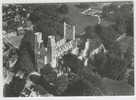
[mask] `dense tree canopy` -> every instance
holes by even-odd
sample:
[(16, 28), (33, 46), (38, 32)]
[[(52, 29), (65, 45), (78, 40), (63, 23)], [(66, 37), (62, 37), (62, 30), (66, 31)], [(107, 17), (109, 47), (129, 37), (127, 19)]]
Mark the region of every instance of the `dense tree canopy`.
[[(69, 12), (68, 6), (65, 4), (31, 4), (13, 5), (3, 6), (3, 30), (6, 30), (8, 32), (13, 31), (17, 31), (19, 27), (24, 27), (24, 36), (21, 42), (18, 52), (18, 59), (14, 67), (13, 66), (13, 71), (15, 74), (22, 71), (28, 76), (33, 83), (35, 83), (34, 87), (41, 95), (45, 95), (49, 93), (55, 96), (75, 96), (105, 95), (112, 94), (113, 90), (106, 91), (107, 87), (104, 87), (104, 83), (102, 81), (104, 77), (109, 79), (113, 79), (111, 83), (116, 83), (115, 80), (123, 80), (127, 76), (125, 76), (127, 69), (131, 69), (131, 71), (127, 78), (129, 84), (134, 85), (133, 58), (132, 47), (129, 45), (125, 53), (123, 52), (121, 47), (123, 43), (127, 44), (132, 44), (131, 42), (127, 43), (122, 40), (122, 44), (120, 41), (116, 41), (117, 37), (124, 33), (132, 37), (133, 35), (133, 5), (129, 4), (117, 5), (113, 3), (110, 5), (104, 6), (103, 10), (102, 15), (103, 20), (107, 20), (114, 23), (107, 26), (101, 25), (103, 24), (98, 24), (94, 26), (89, 26), (85, 28), (85, 34), (80, 37), (81, 42), (79, 47), (80, 51), (84, 51), (85, 43), (88, 38), (93, 40), (94, 39), (100, 39), (100, 44), (104, 45), (107, 51), (106, 53), (102, 52), (99, 52), (90, 57), (79, 59), (79, 56), (68, 53), (63, 56), (58, 62), (57, 69), (53, 69), (50, 64), (45, 64), (38, 74), (30, 75), (31, 72), (38, 71), (35, 65), (35, 61), (34, 46), (35, 46), (34, 39), (34, 34), (32, 33), (38, 32), (42, 32), (44, 43), (44, 47), (46, 47), (48, 38), (49, 35), (53, 35), (59, 39), (63, 37), (63, 22), (70, 20), (63, 16)], [(13, 80), (11, 81), (9, 85), (5, 85), (5, 96), (19, 96), (27, 80), (25, 76), (22, 80), (18, 76), (14, 76)], [(78, 10), (78, 8), (84, 9), (91, 5), (86, 4), (80, 5), (76, 5)], [(25, 29), (30, 25), (34, 26), (32, 30)], [(87, 64), (85, 67), (84, 62), (88, 60)], [(112, 87), (113, 85), (106, 83)], [(9, 91), (13, 93), (9, 93)], [(124, 55), (124, 57), (121, 56)]]
[(133, 36), (133, 4), (131, 3), (120, 5), (119, 5), (112, 3), (112, 4), (108, 6), (104, 6), (103, 9), (102, 18), (115, 22), (114, 28), (117, 32), (118, 30), (118, 33), (123, 34), (121, 33), (126, 33), (131, 36)]

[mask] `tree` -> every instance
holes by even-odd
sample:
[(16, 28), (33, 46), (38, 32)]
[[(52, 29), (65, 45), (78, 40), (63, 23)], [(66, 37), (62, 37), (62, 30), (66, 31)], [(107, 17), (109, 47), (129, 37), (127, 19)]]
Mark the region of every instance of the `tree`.
[(108, 20), (114, 22), (115, 22), (114, 27), (115, 30), (119, 32), (118, 33), (122, 34), (123, 33), (128, 33), (128, 35), (133, 36), (133, 4), (131, 3), (125, 4), (125, 3), (121, 5), (122, 4), (116, 4), (112, 3), (112, 4), (108, 6), (104, 6), (103, 9), (102, 18), (106, 19), (104, 20)]
[(104, 6), (102, 10), (102, 17), (108, 19), (112, 20), (113, 18), (113, 21), (115, 17), (113, 16), (118, 9), (117, 5), (114, 5), (113, 3), (107, 6)]
[(37, 30), (35, 30), (43, 33), (44, 46), (47, 46), (47, 42), (49, 34), (50, 35), (56, 35), (54, 36), (60, 35), (60, 37), (63, 33), (63, 17), (61, 17), (58, 11), (56, 10), (58, 10), (58, 6), (56, 5), (46, 5), (42, 4), (44, 5), (40, 4), (42, 5), (38, 5), (35, 7), (34, 5), (34, 8), (31, 18), (32, 21), (36, 27)]
[(127, 67), (127, 63), (126, 65), (125, 60), (120, 59), (117, 55), (109, 53), (110, 54), (106, 54), (101, 53), (97, 54), (96, 53), (95, 57), (93, 61), (93, 67), (94, 65), (96, 69), (96, 73), (97, 71), (100, 75), (100, 76), (109, 78), (115, 80), (122, 80), (124, 78), (124, 74), (125, 74)]
[[(75, 5), (75, 6), (81, 9), (87, 9), (90, 5), (87, 3), (82, 3)], [(92, 4), (91, 2), (92, 5), (97, 5), (94, 3)]]
[[(116, 44), (116, 41), (115, 43), (118, 33), (111, 27), (113, 26), (110, 26), (106, 27), (98, 24), (94, 27), (95, 29), (94, 28), (95, 32), (97, 35), (101, 40), (107, 50), (112, 50), (113, 46), (114, 48)], [(118, 49), (117, 47), (116, 49)]]
[(134, 71), (132, 71), (129, 73), (128, 82), (129, 84), (133, 86), (134, 86)]
[(67, 14), (68, 12), (68, 8), (66, 4), (62, 4), (58, 9), (58, 12), (61, 14)]
[(24, 22), (26, 19), (28, 14), (31, 12), (29, 6), (24, 5), (26, 4), (23, 5), (17, 4), (18, 5), (14, 4), (8, 4), (6, 5), (1, 6), (3, 7), (3, 17), (2, 15), (3, 19), (3, 22), (7, 24), (7, 26), (3, 25), (3, 29), (4, 29), (8, 32), (12, 31), (16, 31), (18, 27), (22, 26), (23, 28), (25, 23)]
[(18, 55), (19, 57), (17, 63), (15, 64), (14, 71), (17, 72), (18, 70), (22, 70), (27, 74), (31, 72), (36, 70), (35, 62), (34, 49), (34, 35), (32, 31), (26, 31), (26, 32), (23, 38), (20, 46)]
[(85, 32), (84, 37), (85, 39), (89, 38), (93, 39), (94, 38), (98, 38), (97, 34), (95, 32), (95, 27), (91, 26), (89, 26), (85, 28)]

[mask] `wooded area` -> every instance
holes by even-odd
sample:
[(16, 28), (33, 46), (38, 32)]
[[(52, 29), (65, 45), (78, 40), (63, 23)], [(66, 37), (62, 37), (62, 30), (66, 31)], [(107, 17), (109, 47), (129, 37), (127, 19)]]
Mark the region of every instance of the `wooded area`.
[[(16, 48), (4, 42), (4, 37), (3, 40), (3, 68), (4, 78), (7, 79), (7, 77), (12, 76), (9, 83), (4, 85), (4, 97), (13, 97), (26, 96), (27, 92), (25, 91), (31, 92), (28, 90), (24, 90), (25, 85), (26, 87), (27, 82), (31, 80), (34, 84), (33, 87), (36, 92), (36, 97), (37, 95), (44, 96), (75, 96), (114, 95), (134, 95), (134, 53), (133, 49), (134, 47), (133, 43), (134, 39), (133, 4), (132, 2), (120, 3), (121, 2), (114, 3), (114, 2), (110, 4), (103, 7), (100, 16), (102, 20), (101, 24), (88, 25), (84, 30), (85, 34), (81, 35), (77, 35), (80, 40), (78, 47), (80, 51), (85, 51), (85, 42), (89, 39), (95, 39), (99, 40), (100, 44), (103, 44), (107, 51), (105, 54), (103, 50), (95, 55), (87, 57), (88, 61), (87, 66), (84, 65), (85, 60), (78, 59), (79, 56), (69, 53), (63, 56), (60, 60), (58, 66), (58, 70), (61, 70), (63, 74), (59, 77), (58, 74), (49, 64), (45, 65), (38, 75), (30, 75), (30, 73), (37, 70), (35, 66), (34, 43), (34, 32), (42, 32), (44, 44), (44, 47), (47, 47), (48, 36), (53, 35), (59, 39), (63, 38), (63, 22), (72, 23), (71, 15), (69, 15), (71, 4), (11, 4), (3, 5), (2, 10), (2, 14), (3, 20), (2, 24), (3, 30), (3, 37), (13, 34), (17, 36), (23, 36), (22, 40), (17, 42), (21, 42), (19, 48)], [(87, 5), (80, 3), (80, 4), (71, 5), (79, 10), (84, 9), (91, 7), (91, 3)], [(17, 59), (13, 67), (9, 67), (9, 61), (11, 60), (15, 61)], [(105, 25), (105, 22), (110, 22), (109, 26)], [(98, 48), (98, 44), (93, 44), (95, 48)], [(123, 36), (125, 33), (125, 37), (118, 39), (118, 38)], [(25, 95), (22, 95), (22, 91), (26, 93)], [(27, 80), (28, 76), (30, 76), (30, 80)], [(20, 78), (21, 75), (24, 78)], [(98, 5), (99, 3), (94, 4)], [(91, 50), (87, 52), (91, 52)], [(8, 74), (5, 72), (9, 72)], [(19, 73), (19, 77), (17, 76)]]

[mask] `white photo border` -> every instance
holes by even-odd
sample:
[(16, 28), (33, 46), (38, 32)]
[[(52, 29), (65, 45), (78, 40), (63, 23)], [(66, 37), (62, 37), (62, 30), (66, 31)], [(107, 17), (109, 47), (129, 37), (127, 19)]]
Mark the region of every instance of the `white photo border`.
[[(73, 96), (67, 97), (15, 97), (11, 98), (7, 97), (3, 97), (3, 75), (2, 77), (3, 71), (2, 73), (3, 69), (2, 66), (3, 62), (2, 57), (3, 59), (2, 50), (2, 4), (7, 4), (18, 3), (16, 4), (25, 3), (64, 3), (81, 2), (106, 2), (123, 1), (133, 1), (134, 3), (134, 33), (136, 32), (136, 26), (135, 28), (136, 20), (136, 1), (134, 0), (73, 0), (75, 1), (71, 0), (2, 0), (0, 4), (0, 9), (1, 7), (0, 13), (1, 17), (0, 18), (0, 23), (1, 21), (0, 28), (1, 31), (0, 36), (0, 56), (1, 54), (0, 59), (0, 98), (1, 100), (6, 99), (11, 99), (15, 100), (19, 99), (26, 100), (35, 100), (33, 99), (38, 100), (36, 99), (45, 100), (43, 99), (50, 100), (72, 100), (76, 99), (79, 100), (77, 99), (84, 100), (136, 100), (136, 92), (134, 96), (77, 96), (71, 97)], [(135, 46), (136, 48), (136, 35), (134, 34), (134, 65), (136, 64), (135, 57), (136, 51)], [(136, 73), (134, 73), (135, 75), (135, 86), (136, 86)], [(136, 70), (134, 67), (134, 72), (136, 72)], [(136, 87), (133, 87), (135, 88), (135, 92), (136, 91)]]

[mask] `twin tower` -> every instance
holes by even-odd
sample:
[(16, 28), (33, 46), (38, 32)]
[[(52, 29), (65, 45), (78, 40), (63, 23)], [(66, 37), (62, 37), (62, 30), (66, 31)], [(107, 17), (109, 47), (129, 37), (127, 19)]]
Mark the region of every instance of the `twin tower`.
[(40, 32), (35, 33), (35, 54), (36, 64), (38, 68), (41, 68), (40, 64), (42, 61), (44, 67), (44, 64), (51, 64), (51, 65), (54, 69), (57, 65), (57, 59), (63, 55), (70, 50), (74, 49), (76, 46), (75, 31), (75, 25), (71, 25), (67, 24), (64, 22), (64, 36), (61, 40), (57, 41), (55, 40), (55, 36), (51, 35), (52, 36), (48, 36), (48, 39), (47, 48), (43, 47), (42, 43), (43, 43), (42, 37), (42, 33)]

